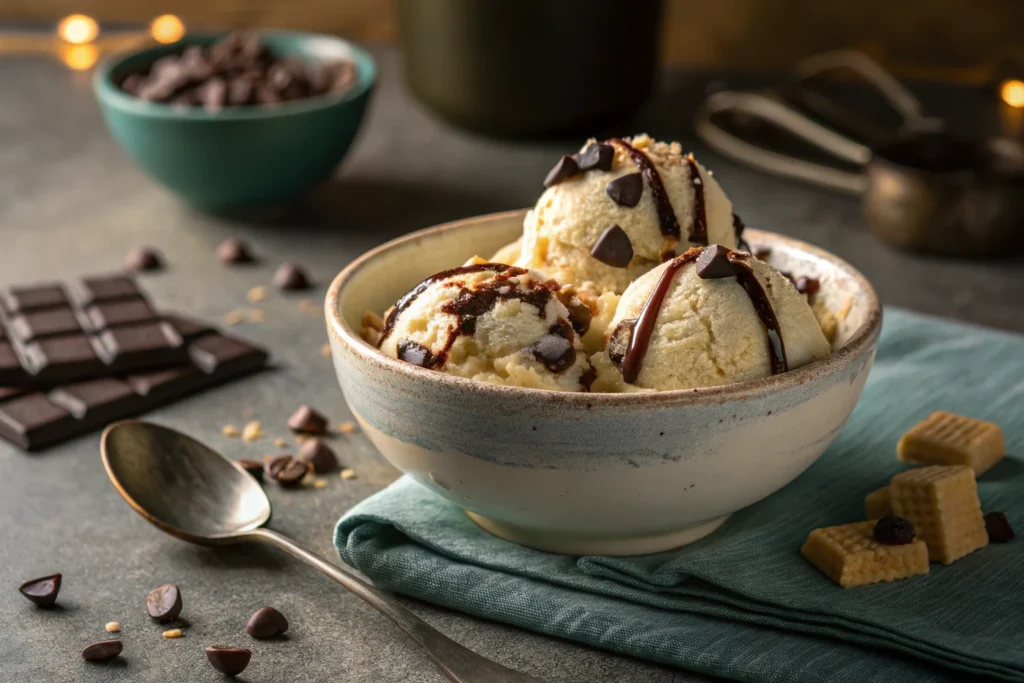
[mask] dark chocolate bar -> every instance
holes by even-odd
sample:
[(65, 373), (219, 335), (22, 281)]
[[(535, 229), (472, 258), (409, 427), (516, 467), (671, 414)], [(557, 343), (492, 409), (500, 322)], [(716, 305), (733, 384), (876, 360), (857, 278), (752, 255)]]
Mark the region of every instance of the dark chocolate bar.
[(166, 320), (174, 322), (149, 323), (139, 326), (112, 329), (106, 332), (118, 337), (117, 343), (139, 349), (150, 348), (166, 330), (158, 332), (154, 328), (167, 327), (178, 339), (189, 338), (187, 364), (151, 372), (98, 378), (61, 385), (48, 392), (13, 388), (0, 388), (0, 436), (28, 450), (37, 450), (104, 426), (113, 421), (138, 415), (159, 406), (264, 368), (269, 357), (265, 351), (237, 338), (224, 335), (208, 325), (180, 316), (167, 316)]

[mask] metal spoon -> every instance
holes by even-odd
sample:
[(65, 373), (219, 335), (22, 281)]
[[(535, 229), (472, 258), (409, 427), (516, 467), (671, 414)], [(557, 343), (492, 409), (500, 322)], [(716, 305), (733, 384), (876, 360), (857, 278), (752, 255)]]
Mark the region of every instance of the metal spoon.
[(271, 517), (271, 504), (259, 483), (242, 469), (218, 453), (187, 435), (166, 427), (142, 421), (125, 421), (109, 425), (102, 435), (101, 449), (104, 466), (115, 488), (140, 515), (163, 531), (189, 542), (207, 545), (221, 545), (249, 541), (259, 541), (275, 545), (319, 570), (389, 618), (421, 647), (447, 677), (457, 683), (543, 683), (538, 679), (516, 672), (479, 655), (453, 641), (434, 629), (400, 604), (346, 570), (307, 550), (279, 533), (263, 527)]

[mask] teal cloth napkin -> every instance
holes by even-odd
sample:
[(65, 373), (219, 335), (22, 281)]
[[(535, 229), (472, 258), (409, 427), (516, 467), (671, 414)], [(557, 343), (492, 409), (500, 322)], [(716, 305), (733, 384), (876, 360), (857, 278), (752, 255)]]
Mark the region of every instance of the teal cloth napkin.
[[(478, 529), (458, 507), (406, 478), (357, 505), (336, 525), (335, 542), (343, 559), (386, 588), (458, 610), (586, 644), (721, 677), (751, 682), (836, 682), (971, 681), (991, 678), (1024, 682), (1024, 420), (1024, 337), (888, 309), (875, 365), (858, 406), (836, 442), (816, 464), (781, 492), (735, 515), (713, 535), (677, 551), (632, 558), (572, 557), (544, 553), (504, 542)], [(998, 422), (1007, 437), (1008, 458), (978, 479), (984, 509), (1004, 511), (1022, 536), (1010, 544), (991, 545), (947, 567), (932, 563), (929, 576), (847, 590), (838, 587), (803, 560), (798, 551), (810, 529), (863, 519), (863, 497), (905, 467), (895, 459), (895, 444), (904, 430), (938, 408)]]

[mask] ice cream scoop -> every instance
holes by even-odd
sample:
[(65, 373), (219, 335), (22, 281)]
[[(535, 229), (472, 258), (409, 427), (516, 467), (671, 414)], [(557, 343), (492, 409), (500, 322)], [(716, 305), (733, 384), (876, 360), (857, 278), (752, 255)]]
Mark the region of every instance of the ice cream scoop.
[(538, 273), (505, 264), (483, 262), (447, 270), (427, 278), (402, 297), (386, 316), (380, 335), (380, 349), (388, 355), (418, 366), (491, 383), (565, 391), (587, 391), (595, 375), (579, 338), (590, 325), (591, 312), (575, 295)]
[(600, 374), (594, 390), (625, 391), (640, 389), (669, 390), (712, 386), (761, 378), (791, 370), (828, 355), (832, 351), (807, 300), (785, 275), (747, 253), (714, 245), (691, 249), (640, 277), (624, 291), (613, 319), (608, 344), (591, 359)]
[[(633, 280), (692, 246), (718, 243), (734, 249), (737, 245), (737, 229), (729, 199), (706, 169), (676, 143), (657, 142), (644, 134), (633, 138), (588, 142), (578, 154), (563, 156), (545, 181), (546, 190), (524, 220), (524, 236), (516, 265), (538, 270), (561, 282), (572, 283), (581, 289), (621, 294)], [(499, 254), (506, 260), (515, 247), (511, 245)]]

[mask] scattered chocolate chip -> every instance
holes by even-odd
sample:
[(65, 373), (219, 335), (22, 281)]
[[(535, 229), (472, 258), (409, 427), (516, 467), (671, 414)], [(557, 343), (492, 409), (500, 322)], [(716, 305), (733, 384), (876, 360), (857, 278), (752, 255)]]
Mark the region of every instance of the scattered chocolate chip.
[(555, 373), (561, 373), (573, 366), (576, 360), (576, 353), (573, 343), (574, 333), (570, 324), (563, 320), (561, 320), (551, 327), (548, 334), (543, 337), (527, 349), (539, 361), (543, 363), (548, 370)]
[(579, 169), (583, 171), (594, 169), (608, 172), (611, 168), (614, 155), (614, 149), (611, 144), (603, 143), (595, 143), (586, 147), (583, 151), (579, 153), (577, 161)]
[(137, 247), (129, 252), (126, 256), (124, 262), (124, 268), (129, 271), (136, 272), (155, 271), (163, 268), (163, 259), (158, 251), (150, 247)]
[(446, 358), (444, 354), (435, 356), (429, 349), (411, 340), (402, 340), (397, 345), (397, 358), (403, 361), (419, 367), (434, 369), (442, 367)]
[(292, 431), (309, 434), (321, 435), (326, 433), (328, 421), (326, 417), (319, 412), (311, 408), (307, 405), (302, 405), (294, 412), (288, 420), (287, 425)]
[(616, 204), (630, 208), (637, 206), (642, 196), (643, 190), (643, 178), (642, 173), (636, 172), (624, 175), (608, 183), (606, 187), (606, 193)]
[(308, 464), (296, 460), (292, 455), (281, 455), (268, 460), (264, 467), (265, 475), (283, 487), (290, 487), (297, 486), (309, 471)]
[(874, 540), (882, 544), (889, 545), (904, 545), (913, 542), (915, 535), (915, 531), (913, 525), (907, 520), (900, 517), (890, 515), (881, 517), (876, 524), (873, 533)]
[(284, 615), (276, 609), (268, 606), (260, 609), (251, 616), (246, 626), (247, 633), (254, 638), (263, 639), (280, 636), (288, 630), (289, 624)]
[(579, 297), (576, 293), (575, 289), (570, 286), (565, 286), (556, 293), (556, 297), (568, 310), (568, 319), (574, 330), (581, 336), (585, 334), (589, 329), (591, 324), (593, 313), (590, 308)]
[(165, 584), (151, 591), (147, 597), (147, 609), (149, 616), (159, 622), (164, 623), (172, 621), (177, 618), (182, 609), (182, 597), (179, 588), (173, 584)]
[(553, 167), (544, 180), (544, 187), (549, 188), (559, 183), (580, 173), (580, 168), (573, 156), (563, 155), (556, 165)]
[(304, 463), (311, 465), (314, 473), (319, 474), (332, 472), (339, 468), (339, 462), (335, 453), (322, 439), (312, 439), (302, 444), (298, 454), (298, 460)]
[(251, 651), (247, 649), (222, 646), (210, 646), (205, 650), (208, 661), (218, 671), (228, 676), (237, 676), (245, 670), (251, 659)]
[(61, 586), (62, 575), (59, 573), (34, 579), (25, 582), (18, 586), (19, 591), (28, 599), (40, 607), (50, 607), (55, 603)]
[(282, 290), (288, 291), (309, 289), (311, 287), (311, 283), (305, 271), (299, 266), (290, 262), (286, 262), (278, 268), (273, 277), (273, 282), (275, 286)]
[(818, 279), (806, 276), (799, 276), (794, 279), (794, 283), (797, 289), (801, 294), (805, 294), (809, 296), (814, 296), (820, 289), (820, 282)]
[(702, 279), (717, 279), (735, 277), (735, 271), (728, 259), (729, 250), (721, 245), (712, 245), (705, 248), (696, 261), (696, 273)]
[(606, 345), (607, 351), (612, 362), (616, 365), (621, 365), (624, 359), (635, 329), (637, 323), (637, 319), (624, 319), (613, 330)]
[(121, 654), (123, 647), (122, 641), (118, 640), (106, 640), (94, 643), (84, 648), (81, 654), (84, 660), (92, 662), (100, 662), (107, 661)]
[(217, 247), (216, 256), (221, 263), (228, 264), (246, 264), (253, 263), (255, 260), (247, 244), (243, 241), (237, 238), (227, 238)]
[(591, 250), (591, 255), (599, 261), (614, 268), (625, 268), (633, 258), (633, 249), (629, 237), (621, 227), (616, 224), (605, 230)]
[(236, 462), (240, 467), (259, 481), (263, 480), (264, 471), (262, 462), (256, 460), (245, 458), (236, 460)]
[(996, 511), (988, 513), (984, 515), (985, 526), (991, 543), (1007, 543), (1015, 538), (1015, 533), (1009, 523), (1004, 513)]

